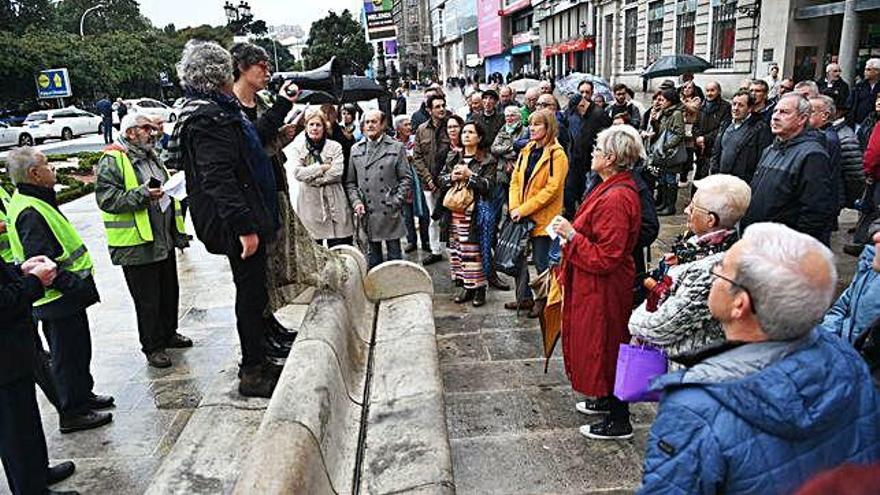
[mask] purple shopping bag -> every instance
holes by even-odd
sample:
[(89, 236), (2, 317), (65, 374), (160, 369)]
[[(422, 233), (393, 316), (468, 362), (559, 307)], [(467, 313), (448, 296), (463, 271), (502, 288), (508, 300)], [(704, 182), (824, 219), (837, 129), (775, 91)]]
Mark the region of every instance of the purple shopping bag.
[(614, 395), (622, 401), (627, 402), (655, 402), (660, 400), (660, 393), (648, 390), (652, 379), (667, 372), (667, 360), (665, 354), (660, 350), (647, 346), (637, 346), (621, 343), (617, 362)]

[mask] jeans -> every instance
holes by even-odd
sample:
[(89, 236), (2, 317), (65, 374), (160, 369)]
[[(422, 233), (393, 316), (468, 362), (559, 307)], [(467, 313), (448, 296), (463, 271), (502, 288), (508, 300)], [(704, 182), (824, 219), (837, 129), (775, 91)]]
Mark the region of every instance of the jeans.
[(50, 348), (52, 374), (58, 388), (59, 402), (59, 410), (61, 414), (79, 414), (88, 410), (88, 401), (92, 393), (94, 381), (90, 371), (92, 352), (88, 317), (85, 308), (76, 313), (62, 318), (42, 320), (42, 327)]
[(265, 344), (266, 327), (264, 317), (264, 311), (268, 304), (268, 295), (266, 275), (267, 259), (264, 244), (261, 243), (256, 252), (246, 259), (241, 260), (241, 246), (237, 245), (231, 248), (228, 255), (236, 290), (235, 305), (236, 323), (240, 341), (243, 367), (261, 364), (265, 361)]
[(661, 185), (666, 185), (668, 186), (673, 185), (677, 186), (678, 182), (678, 174), (674, 172), (669, 172), (663, 171), (659, 180)]
[(45, 494), (48, 469), (49, 464), (46, 443), (37, 402), (33, 378), (25, 377), (0, 386), (0, 456), (11, 493), (19, 494)]
[(383, 252), (382, 241), (369, 241), (369, 267), (370, 269), (380, 264), (384, 261), (391, 260), (398, 260), (402, 259), (401, 243), (399, 239), (384, 241), (387, 252), (387, 258), (383, 258)]
[[(537, 236), (530, 239), (532, 250), (532, 256), (537, 274), (541, 273), (549, 268), (549, 256), (551, 245), (551, 240), (549, 236)], [(520, 271), (516, 278), (516, 285), (518, 289), (518, 300), (520, 301), (533, 299), (533, 293), (529, 286), (530, 276), (526, 259), (523, 259), (520, 264)]]
[(143, 265), (123, 266), (124, 276), (134, 303), (142, 353), (147, 354), (165, 349), (168, 340), (176, 334), (178, 326), (179, 289), (175, 253), (171, 250), (167, 259), (157, 262)]
[[(441, 255), (442, 251), (440, 227), (440, 221), (432, 219), (430, 220), (429, 231), (429, 240), (430, 250), (432, 254)], [(433, 192), (425, 191), (424, 193), (426, 202), (429, 210), (429, 215), (432, 216), (435, 208), (436, 200)]]
[(430, 246), (429, 228), (431, 221), (430, 216), (419, 216), (418, 233), (416, 229), (413, 203), (407, 203), (403, 209), (404, 222), (407, 232), (406, 237), (407, 241), (410, 246), (416, 245), (420, 237), (423, 249)]

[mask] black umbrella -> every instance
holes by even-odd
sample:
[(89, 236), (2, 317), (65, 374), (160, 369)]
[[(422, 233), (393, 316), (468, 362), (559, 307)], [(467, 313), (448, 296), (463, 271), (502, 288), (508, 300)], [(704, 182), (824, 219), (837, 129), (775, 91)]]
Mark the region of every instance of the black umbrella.
[(659, 57), (656, 61), (646, 68), (641, 77), (647, 79), (674, 76), (678, 76), (687, 73), (700, 73), (714, 66), (702, 58), (693, 55), (683, 54), (677, 54)]
[(362, 76), (343, 76), (343, 102), (345, 103), (372, 100), (387, 94), (387, 92), (377, 83), (372, 79)]
[(320, 105), (329, 103), (331, 104), (335, 104), (339, 101), (332, 95), (324, 91), (312, 90), (301, 90), (300, 94), (297, 100), (297, 103), (304, 104), (308, 103), (314, 105)]

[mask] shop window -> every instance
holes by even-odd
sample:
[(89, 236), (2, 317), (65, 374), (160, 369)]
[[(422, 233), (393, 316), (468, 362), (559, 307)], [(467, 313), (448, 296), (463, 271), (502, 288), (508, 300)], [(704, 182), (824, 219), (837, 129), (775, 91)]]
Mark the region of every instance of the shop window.
[(689, 54), (694, 55), (695, 35), (696, 0), (686, 0), (678, 2), (677, 9), (677, 32), (676, 53)]
[(660, 57), (662, 48), (663, 32), (664, 0), (657, 0), (648, 4), (648, 25), (647, 64), (652, 63)]
[(637, 23), (637, 9), (633, 8), (625, 11), (624, 22), (624, 70), (630, 71), (636, 69), (636, 60), (637, 32), (638, 28)]
[(713, 2), (712, 13), (712, 44), (711, 61), (715, 68), (732, 68), (735, 48), (736, 12), (737, 2), (734, 0), (722, 3), (720, 2)]

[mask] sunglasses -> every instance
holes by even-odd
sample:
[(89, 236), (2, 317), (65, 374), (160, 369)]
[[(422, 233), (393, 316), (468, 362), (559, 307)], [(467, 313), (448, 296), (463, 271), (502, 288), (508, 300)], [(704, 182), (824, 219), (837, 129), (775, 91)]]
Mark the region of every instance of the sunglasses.
[(746, 293), (750, 300), (750, 307), (753, 314), (756, 314), (756, 307), (757, 303), (756, 300), (747, 287), (740, 283), (732, 279), (718, 273), (717, 273), (723, 262), (723, 258), (717, 261), (710, 267), (709, 272), (710, 276), (726, 281), (734, 287)]

